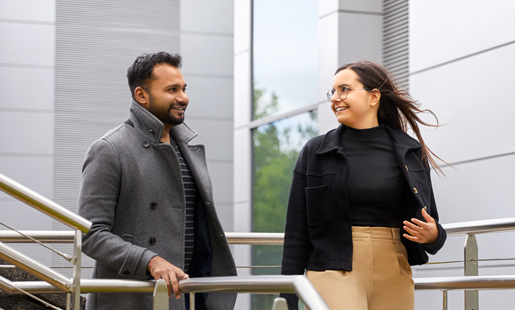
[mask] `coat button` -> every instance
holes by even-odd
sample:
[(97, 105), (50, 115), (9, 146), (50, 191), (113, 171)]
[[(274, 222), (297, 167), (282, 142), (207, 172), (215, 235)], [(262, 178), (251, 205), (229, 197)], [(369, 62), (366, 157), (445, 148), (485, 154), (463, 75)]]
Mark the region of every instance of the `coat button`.
[(414, 187), (413, 189), (415, 194), (418, 194), (418, 192), (416, 188)]
[(150, 205), (151, 210), (155, 210), (157, 207), (157, 203), (156, 202), (152, 202)]
[(155, 133), (154, 130), (150, 129), (149, 132), (153, 134)]
[(155, 245), (156, 241), (156, 238), (155, 237), (151, 237), (149, 240), (149, 244), (151, 245)]
[(123, 275), (130, 275), (130, 272), (127, 270), (123, 272)]
[(144, 148), (148, 148), (150, 145), (151, 144), (147, 141), (144, 141), (142, 144), (142, 145)]

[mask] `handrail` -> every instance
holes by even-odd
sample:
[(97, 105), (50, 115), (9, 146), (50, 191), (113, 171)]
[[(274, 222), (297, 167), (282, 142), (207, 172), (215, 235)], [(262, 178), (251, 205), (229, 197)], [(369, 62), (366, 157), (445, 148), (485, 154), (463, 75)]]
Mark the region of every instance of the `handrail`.
[[(308, 279), (304, 276), (253, 276), (249, 277), (221, 277), (195, 278), (179, 281), (179, 288), (182, 293), (199, 292), (225, 292), (248, 293), (297, 293), (300, 299), (311, 309), (329, 310), (329, 308)], [(117, 279), (81, 279), (81, 293), (150, 293), (154, 291), (155, 285), (155, 281), (121, 280)], [(39, 281), (24, 281), (12, 282), (8, 280), (4, 285), (14, 287), (33, 294), (54, 293), (59, 292), (59, 290), (45, 282)], [(2, 279), (0, 279), (0, 288), (2, 284)], [(12, 290), (13, 294), (18, 291)]]
[(230, 244), (241, 244), (264, 245), (282, 245), (283, 243), (284, 233), (270, 233), (250, 232), (246, 233), (230, 232), (226, 232), (226, 238)]
[[(71, 231), (30, 231), (20, 230), (20, 232), (37, 240), (43, 243), (73, 243), (74, 241), (75, 232), (70, 230)], [(4, 230), (0, 230), (0, 242), (7, 243), (33, 243), (34, 241), (14, 231)]]
[(446, 231), (448, 236), (462, 235), (469, 234), (479, 234), (495, 232), (515, 230), (515, 216), (510, 218), (492, 219), (486, 220), (482, 220), (462, 222), (446, 224), (441, 225)]
[(87, 233), (91, 227), (92, 223), (88, 220), (63, 207), (51, 200), (26, 187), (0, 173), (0, 190), (15, 198), (65, 224), (72, 228), (80, 230), (85, 233)]
[(450, 277), (420, 278), (414, 279), (415, 283), (415, 290), (471, 290), (502, 289), (515, 289), (515, 275), (501, 275), (499, 276), (472, 276)]
[(71, 281), (67, 278), (47, 267), (39, 263), (25, 255), (11, 248), (0, 242), (0, 258), (1, 258), (7, 261), (45, 281), (64, 292), (70, 292), (72, 285)]
[[(453, 236), (469, 234), (479, 234), (504, 231), (510, 231), (515, 230), (515, 217), (507, 218), (483, 220), (452, 223), (442, 225), (446, 230), (448, 236)], [(248, 232), (244, 233), (234, 232), (226, 232), (226, 238), (230, 244), (265, 245), (283, 245), (284, 233), (270, 233)], [(42, 242), (53, 243), (73, 243), (74, 231), (20, 231)], [(9, 243), (29, 243), (33, 241), (15, 232), (7, 231), (0, 231), (0, 242)]]
[[(197, 278), (179, 281), (180, 291), (186, 293), (193, 291), (217, 292), (260, 293), (276, 293), (280, 292), (291, 293), (296, 291), (290, 286), (295, 280), (277, 278), (282, 277), (303, 277), (301, 276), (252, 276), (250, 277), (225, 277)], [(472, 276), (450, 277), (418, 278), (414, 278), (415, 290), (476, 290), (515, 289), (515, 275), (498, 275), (496, 276)], [(81, 293), (148, 293), (153, 292), (155, 285), (155, 280), (146, 281), (113, 279), (81, 279)], [(33, 294), (58, 293), (63, 292), (44, 281), (19, 281), (13, 282), (0, 276), (0, 286), (11, 287), (12, 293), (20, 293), (13, 288), (18, 288)], [(273, 287), (265, 287), (272, 282)]]

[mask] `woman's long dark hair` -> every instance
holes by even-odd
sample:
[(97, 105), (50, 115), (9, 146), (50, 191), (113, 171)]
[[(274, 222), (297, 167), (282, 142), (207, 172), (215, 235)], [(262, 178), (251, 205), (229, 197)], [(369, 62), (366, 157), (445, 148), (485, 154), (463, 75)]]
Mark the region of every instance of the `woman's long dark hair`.
[[(379, 124), (385, 124), (392, 128), (402, 130), (406, 133), (409, 126), (416, 135), (422, 147), (422, 162), (427, 166), (428, 162), (438, 173), (443, 173), (435, 158), (445, 162), (430, 150), (425, 143), (420, 133), (419, 123), (426, 126), (439, 127), (438, 119), (432, 111), (428, 110), (422, 110), (419, 108), (420, 104), (413, 100), (408, 92), (398, 88), (395, 78), (383, 67), (370, 61), (360, 61), (344, 65), (336, 70), (335, 75), (339, 72), (345, 69), (349, 69), (355, 72), (358, 76), (358, 80), (368, 90), (378, 89), (381, 94), (380, 103), (378, 113), (378, 120)], [(416, 114), (424, 112), (430, 113), (436, 118), (437, 124), (435, 125), (424, 122)]]

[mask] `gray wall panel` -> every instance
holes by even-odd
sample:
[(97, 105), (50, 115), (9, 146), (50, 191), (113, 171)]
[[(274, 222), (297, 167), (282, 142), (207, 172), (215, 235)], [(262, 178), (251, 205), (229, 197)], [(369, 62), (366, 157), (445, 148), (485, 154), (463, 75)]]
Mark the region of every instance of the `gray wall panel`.
[(46, 25), (23, 23), (0, 22), (0, 49), (0, 64), (16, 64), (29, 65), (54, 66), (55, 38), (55, 26), (51, 25)]
[[(436, 113), (441, 124), (448, 124), (435, 130), (431, 129), (423, 129), (422, 133), (426, 142), (437, 155), (450, 163), (496, 155), (515, 151), (515, 140), (512, 135), (515, 131), (515, 124), (511, 118), (515, 113), (515, 99), (511, 94), (510, 90), (499, 85), (515, 85), (515, 43), (508, 46), (485, 53), (414, 75), (410, 76), (410, 91), (413, 97), (419, 101), (424, 109), (429, 109)], [(435, 123), (434, 118), (428, 114), (420, 116), (430, 123)], [(481, 80), (481, 91), (477, 91), (478, 78)]]
[(181, 52), (185, 58), (183, 66), (183, 72), (187, 74), (211, 75), (214, 77), (224, 77), (232, 80), (233, 72), (233, 38), (226, 36), (215, 36), (200, 34), (195, 34), (183, 33), (181, 36)]
[(213, 183), (215, 203), (221, 223), (226, 231), (233, 231), (232, 219), (233, 185), (232, 175), (233, 169), (233, 141), (232, 137), (233, 127), (233, 55), (234, 41), (233, 37), (234, 25), (234, 1), (228, 0), (220, 0), (214, 1), (202, 0), (198, 1), (181, 0), (181, 53), (184, 58), (183, 73), (188, 84), (188, 91), (190, 98), (190, 104), (186, 116), (186, 121), (199, 135), (192, 143), (205, 143), (209, 172)]
[(214, 199), (218, 208), (218, 204), (223, 205), (228, 205), (232, 203), (233, 199), (232, 195), (233, 193), (232, 184), (233, 162), (208, 162), (208, 167), (211, 177), (213, 185), (214, 193)]
[(232, 133), (232, 121), (227, 121), (207, 118), (205, 119), (186, 119), (185, 123), (198, 133), (198, 136), (190, 142), (191, 144), (200, 143), (204, 144), (206, 147), (206, 154), (208, 162), (211, 160), (222, 161), (232, 161), (233, 141), (228, 133), (228, 132)]
[[(81, 176), (81, 168), (85, 153), (91, 142), (101, 137), (104, 133), (127, 119), (129, 114), (130, 93), (126, 77), (126, 71), (136, 57), (144, 53), (163, 51), (174, 53), (179, 52), (179, 1), (164, 0), (147, 2), (143, 5), (138, 1), (133, 0), (115, 1), (64, 1), (57, 1), (56, 10), (56, 36), (55, 151), (55, 201), (76, 212)], [(62, 244), (61, 250), (70, 252), (70, 247)], [(65, 227), (56, 222), (53, 228), (60, 229)], [(61, 263), (59, 258), (54, 255), (54, 263)], [(91, 264), (87, 259), (84, 265)]]
[(55, 22), (55, 4), (56, 0), (0, 0), (0, 19), (34, 21)]
[(359, 60), (367, 60), (379, 63), (382, 63), (382, 51), (380, 47), (382, 46), (382, 26), (383, 20), (381, 15), (373, 15), (342, 12), (344, 13), (339, 13), (339, 66)]
[(444, 223), (507, 217), (515, 217), (515, 164), (515, 154), (489, 159), (475, 161), (470, 163), (455, 165), (456, 170), (448, 167), (442, 169), (447, 175), (443, 178), (438, 178), (433, 173), (433, 186), (437, 203)]
[(231, 120), (233, 119), (233, 99), (231, 95), (233, 92), (233, 80), (225, 78), (197, 77), (185, 73), (184, 76), (185, 80), (188, 85), (187, 92), (189, 96), (190, 102), (187, 109), (186, 116), (187, 120), (191, 119), (195, 119), (198, 117), (210, 119)]
[(33, 112), (9, 111), (0, 111), (0, 154), (4, 153), (17, 154), (36, 154), (50, 156), (53, 152), (53, 139), (54, 119), (52, 113), (46, 111), (38, 113)]
[(14, 109), (19, 110), (42, 110), (53, 111), (54, 105), (54, 69), (34, 68), (8, 67), (0, 67), (0, 92), (2, 95), (2, 100), (0, 100), (0, 111), (5, 109), (12, 110)]
[(181, 2), (181, 31), (186, 32), (191, 32), (189, 31), (211, 33), (226, 34), (232, 37), (234, 29), (234, 21), (233, 17), (234, 5), (234, 0), (188, 0)]
[(413, 17), (410, 21), (410, 41), (411, 47), (410, 73), (449, 61), (502, 44), (515, 40), (515, 1), (510, 0), (504, 1), (477, 0), (473, 1), (450, 0), (442, 1), (410, 0), (410, 13)]
[(394, 75), (398, 82), (399, 86), (407, 90), (409, 89), (409, 2), (405, 0), (390, 1), (383, 1), (383, 65)]
[[(0, 221), (16, 229), (23, 230), (51, 230), (52, 225), (52, 221), (49, 217), (29, 206), (11, 197), (9, 200), (0, 199), (0, 214), (2, 215)], [(8, 230), (4, 226), (0, 226), (0, 230)], [(31, 257), (39, 261), (38, 255), (37, 255)], [(34, 245), (35, 248), (44, 249), (38, 245)], [(24, 219), (21, 222), (20, 219)]]
[(231, 203), (227, 204), (221, 203), (215, 203), (218, 216), (224, 231), (229, 232), (233, 231), (233, 204)]
[[(18, 156), (20, 155), (10, 156), (0, 155), (0, 172), (10, 178), (26, 186), (44, 196), (51, 199), (53, 198), (53, 160), (50, 156), (46, 157), (26, 156)], [(2, 192), (0, 197), (7, 197), (7, 195)], [(23, 223), (23, 218), (20, 217), (20, 223)], [(12, 198), (8, 198), (9, 201)]]

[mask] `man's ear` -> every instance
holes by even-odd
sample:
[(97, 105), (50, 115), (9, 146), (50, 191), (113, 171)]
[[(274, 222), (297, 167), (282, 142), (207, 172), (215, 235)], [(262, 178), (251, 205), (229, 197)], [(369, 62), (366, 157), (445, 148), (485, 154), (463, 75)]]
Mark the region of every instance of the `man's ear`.
[(370, 93), (370, 106), (373, 107), (378, 106), (378, 105), (380, 101), (381, 95), (380, 91), (377, 89), (373, 89)]
[(144, 107), (146, 107), (149, 103), (149, 95), (146, 90), (139, 86), (134, 90), (134, 97), (136, 102), (137, 102)]

